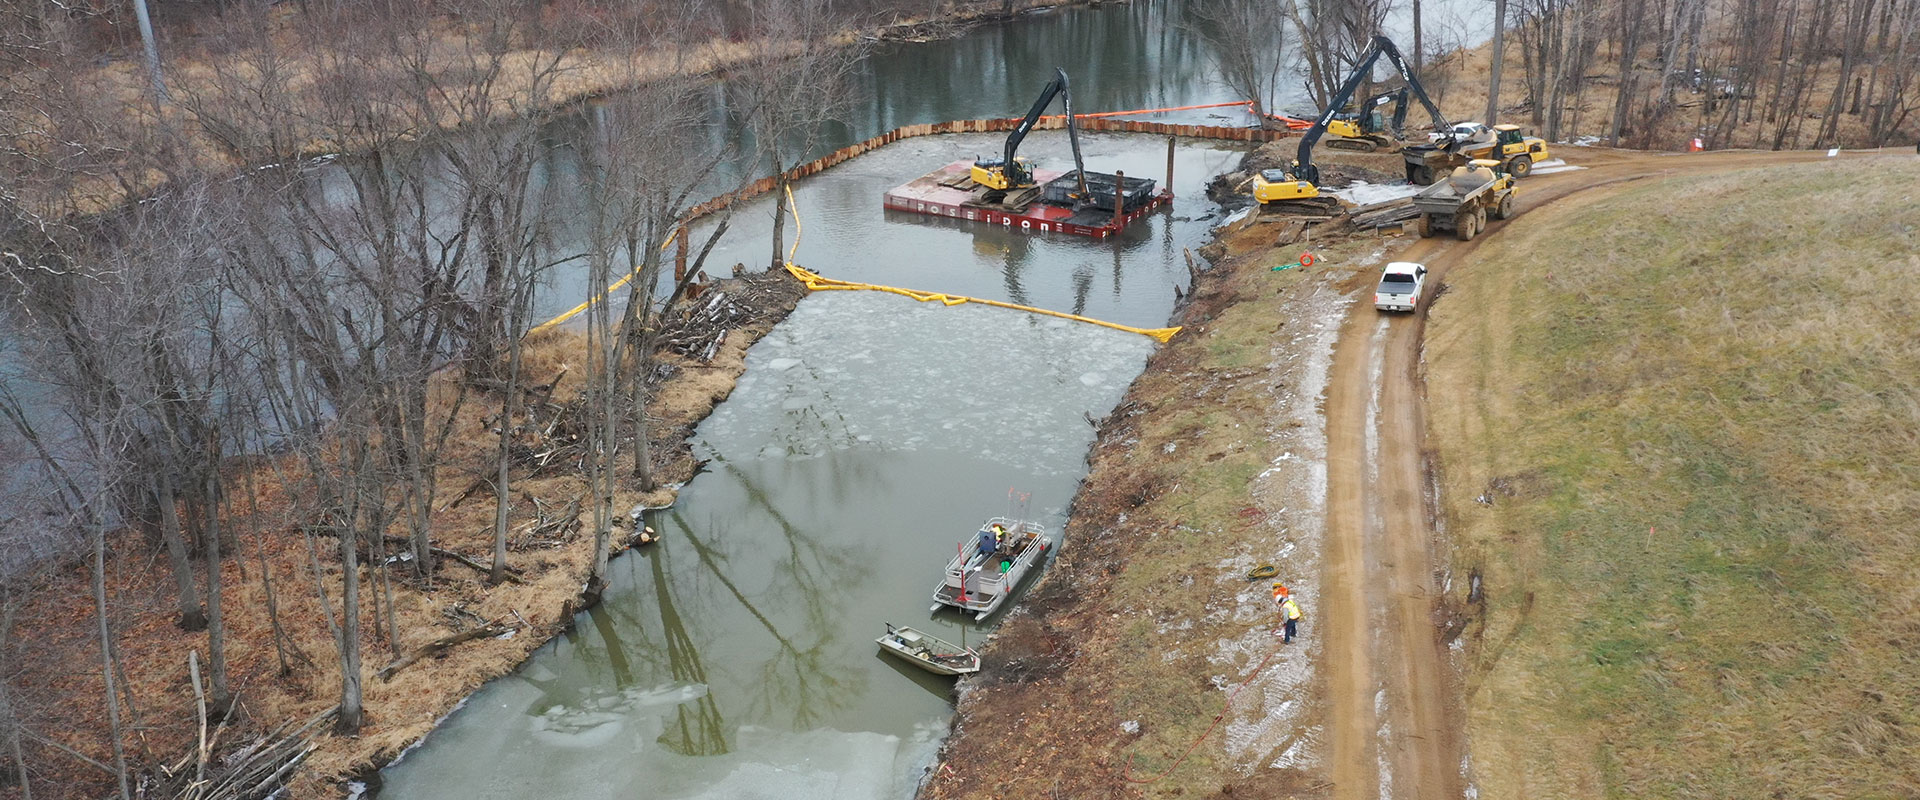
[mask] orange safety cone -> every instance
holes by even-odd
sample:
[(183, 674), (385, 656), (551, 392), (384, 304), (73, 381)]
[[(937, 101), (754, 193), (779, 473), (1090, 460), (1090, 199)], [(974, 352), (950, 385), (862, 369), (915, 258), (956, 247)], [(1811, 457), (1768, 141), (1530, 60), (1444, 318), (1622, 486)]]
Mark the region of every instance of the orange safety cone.
[(1698, 137), (1695, 137), (1690, 140), (1689, 152), (1700, 152), (1704, 150), (1704, 145), (1702, 139)]

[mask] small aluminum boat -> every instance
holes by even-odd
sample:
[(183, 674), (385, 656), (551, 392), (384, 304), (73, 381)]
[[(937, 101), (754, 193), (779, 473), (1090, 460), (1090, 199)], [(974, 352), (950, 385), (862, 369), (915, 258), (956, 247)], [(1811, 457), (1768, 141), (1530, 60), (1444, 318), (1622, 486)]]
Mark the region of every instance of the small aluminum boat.
[[(933, 611), (944, 605), (974, 613), (976, 619), (983, 619), (999, 608), (1013, 593), (1022, 579), (1044, 556), (1050, 546), (1039, 523), (1003, 517), (994, 517), (983, 524), (977, 533), (961, 543), (957, 553), (947, 564), (941, 584), (935, 590)], [(995, 536), (995, 525), (1007, 531), (1003, 539)]]
[(979, 654), (974, 650), (960, 647), (907, 626), (898, 626), (888, 623), (886, 635), (875, 640), (881, 648), (902, 657), (922, 669), (941, 675), (957, 675), (979, 672), (981, 660)]

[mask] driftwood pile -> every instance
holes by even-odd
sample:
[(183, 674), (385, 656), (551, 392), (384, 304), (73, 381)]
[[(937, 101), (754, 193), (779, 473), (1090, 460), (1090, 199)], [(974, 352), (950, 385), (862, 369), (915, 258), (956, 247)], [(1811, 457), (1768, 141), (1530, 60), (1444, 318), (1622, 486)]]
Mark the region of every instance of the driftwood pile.
[(151, 777), (156, 780), (155, 791), (142, 791), (143, 796), (171, 797), (175, 800), (261, 800), (280, 790), (294, 770), (317, 748), (312, 739), (333, 719), (338, 709), (331, 708), (302, 720), (289, 720), (222, 757), (213, 757), (232, 715), (227, 715), (210, 731), (205, 691), (200, 681), (197, 651), (190, 654), (189, 665), (199, 711), (199, 735), (197, 747), (173, 763), (161, 765)]
[[(650, 332), (655, 352), (681, 357), (648, 360), (640, 377), (640, 391), (649, 396), (679, 372), (687, 362), (708, 363), (725, 344), (730, 331), (766, 317), (771, 309), (785, 306), (804, 289), (785, 272), (744, 274), (718, 284), (701, 284)], [(581, 395), (563, 403), (554, 399), (558, 378), (551, 384), (529, 388), (521, 405), (520, 417), (510, 428), (509, 455), (516, 467), (536, 475), (581, 469), (587, 446), (588, 399)], [(453, 505), (492, 484), (482, 478), (453, 501)], [(544, 525), (532, 534), (533, 539), (547, 538), (553, 532)], [(501, 429), (496, 418), (488, 423), (496, 432)], [(482, 384), (482, 388), (504, 389)]]
[(749, 311), (735, 301), (727, 291), (711, 291), (693, 301), (684, 315), (668, 322), (660, 332), (659, 345), (662, 349), (703, 362), (710, 361), (725, 339), (729, 331), (749, 315)]
[(736, 266), (734, 279), (709, 288), (679, 305), (657, 330), (656, 345), (662, 350), (704, 363), (711, 360), (723, 344), (730, 330), (766, 317), (770, 309), (784, 306), (803, 289), (783, 271), (751, 274)]
[(508, 549), (517, 552), (533, 549), (543, 549), (557, 547), (570, 539), (581, 526), (580, 518), (582, 503), (581, 498), (575, 498), (557, 510), (551, 509), (537, 497), (529, 496), (535, 511), (534, 519), (527, 522), (513, 532), (508, 541)]

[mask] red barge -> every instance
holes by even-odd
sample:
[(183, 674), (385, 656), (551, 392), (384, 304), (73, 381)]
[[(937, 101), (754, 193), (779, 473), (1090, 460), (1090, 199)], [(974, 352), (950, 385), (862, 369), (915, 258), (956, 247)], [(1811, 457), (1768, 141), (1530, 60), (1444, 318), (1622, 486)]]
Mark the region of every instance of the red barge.
[[(1106, 239), (1152, 211), (1171, 202), (1171, 191), (1154, 187), (1154, 181), (1099, 173), (1086, 173), (1094, 195), (1103, 199), (1114, 197), (1113, 186), (1123, 185), (1122, 213), (1116, 217), (1113, 205), (1075, 207), (1068, 194), (1076, 182), (1074, 173), (1040, 169), (1031, 171), (1036, 185), (1009, 191), (997, 191), (973, 181), (971, 171), (974, 162), (961, 160), (888, 191), (883, 198), (886, 209), (995, 224), (1027, 232), (1060, 233)], [(1105, 192), (1098, 185), (1106, 181)]]

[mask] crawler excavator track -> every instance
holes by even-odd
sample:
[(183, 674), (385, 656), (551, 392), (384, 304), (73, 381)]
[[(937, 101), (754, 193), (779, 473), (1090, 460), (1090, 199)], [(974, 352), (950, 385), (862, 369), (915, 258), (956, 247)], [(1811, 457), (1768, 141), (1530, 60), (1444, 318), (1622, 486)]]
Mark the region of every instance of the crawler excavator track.
[(1265, 202), (1260, 204), (1261, 215), (1336, 215), (1344, 208), (1338, 198), (1327, 196)]

